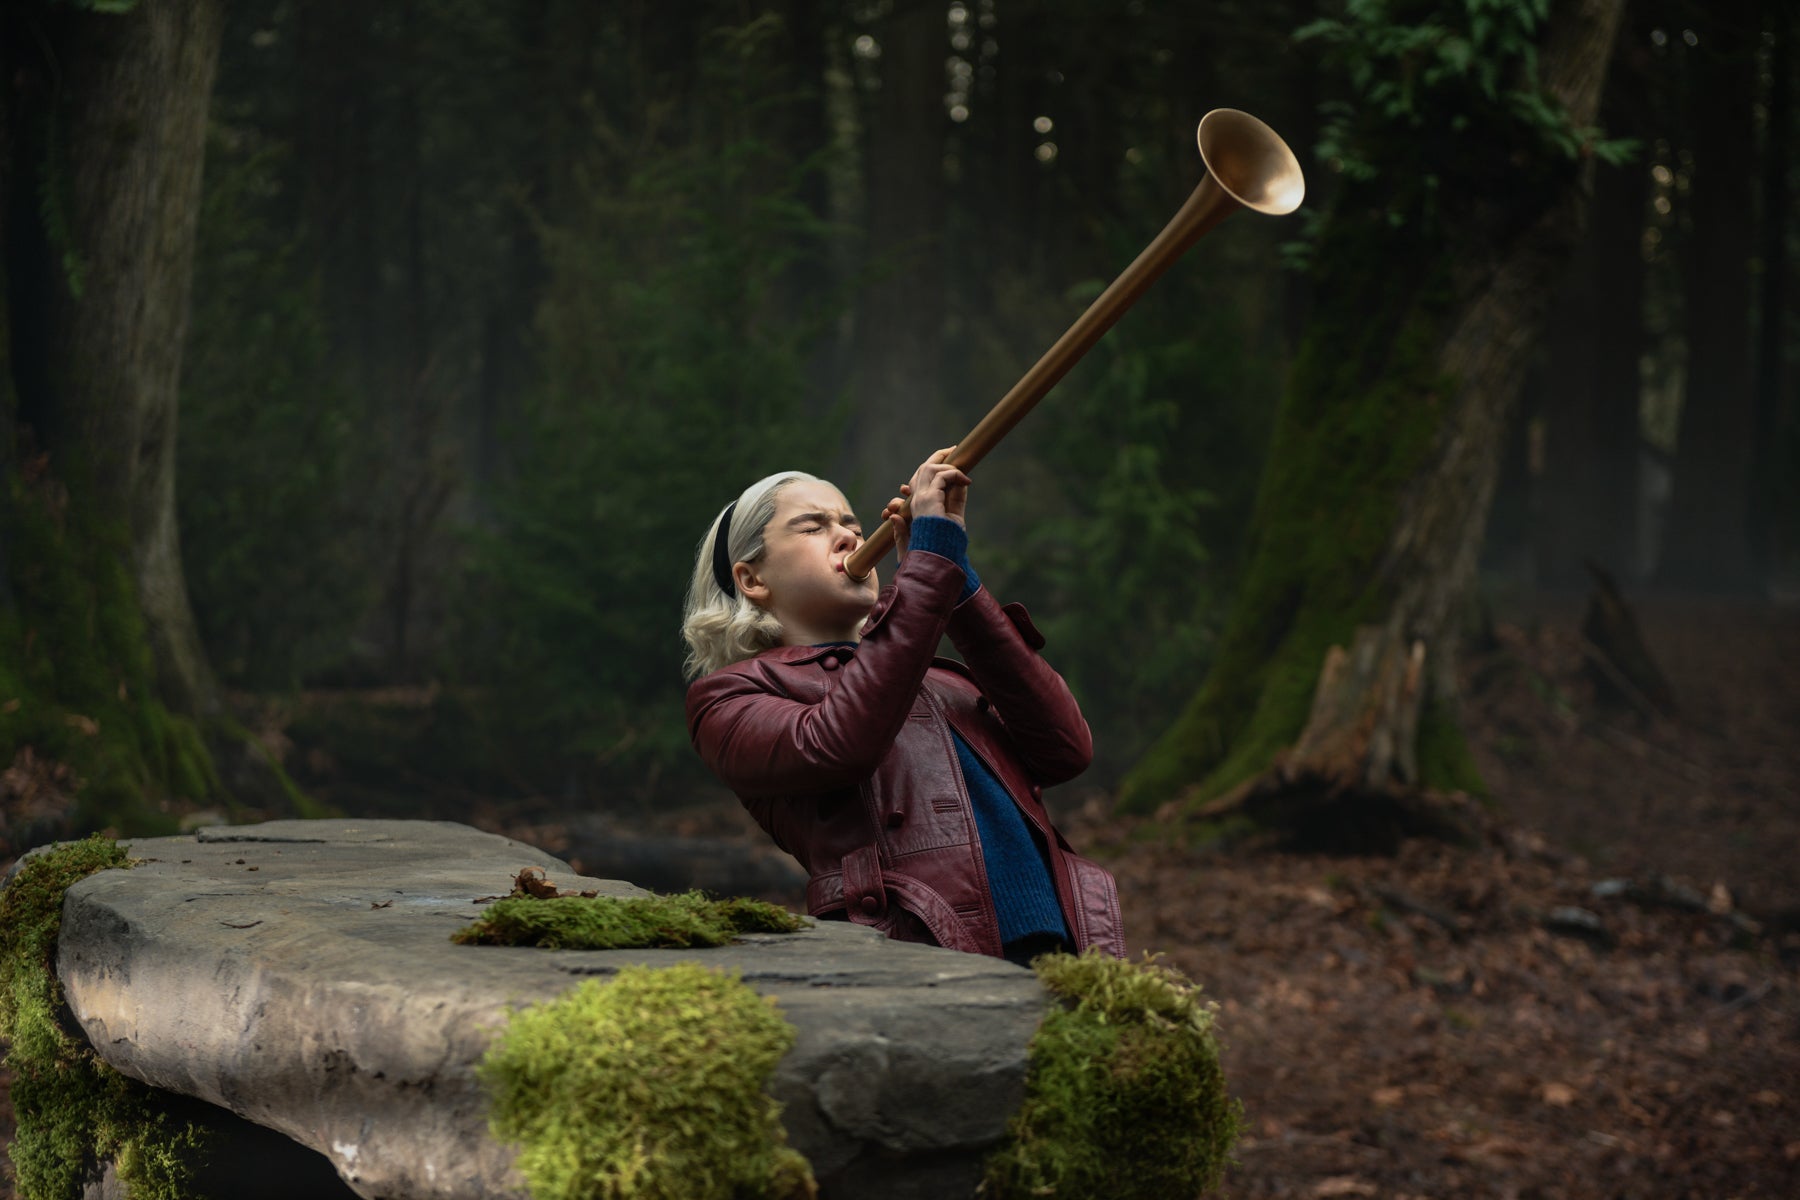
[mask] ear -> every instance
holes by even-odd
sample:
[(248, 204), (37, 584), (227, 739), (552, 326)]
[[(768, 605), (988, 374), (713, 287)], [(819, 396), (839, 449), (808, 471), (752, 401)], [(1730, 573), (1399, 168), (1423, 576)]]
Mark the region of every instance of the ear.
[(738, 588), (751, 602), (761, 607), (767, 608), (772, 597), (771, 588), (760, 578), (751, 562), (736, 562), (732, 568), (732, 574)]

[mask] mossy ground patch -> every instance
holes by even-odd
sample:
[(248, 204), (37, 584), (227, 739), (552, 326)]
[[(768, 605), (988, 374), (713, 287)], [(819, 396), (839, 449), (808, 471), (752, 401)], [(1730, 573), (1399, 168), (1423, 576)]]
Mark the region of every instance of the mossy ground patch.
[(695, 891), (673, 895), (630, 898), (561, 895), (548, 898), (514, 895), (493, 904), (480, 918), (451, 936), (458, 944), (530, 946), (577, 950), (708, 947), (725, 945), (744, 933), (798, 931), (805, 920), (774, 904), (742, 898), (712, 900)]
[(773, 1005), (733, 975), (679, 962), (666, 968), (627, 967), (611, 982), (588, 980), (553, 1001), (519, 1010), (492, 1045), (477, 1071), (491, 1098), (490, 1126), (496, 1139), (519, 1144), (517, 1164), (535, 1200), (801, 1200), (817, 1194), (809, 1164), (787, 1145), (777, 1106), (763, 1091), (776, 1063), (793, 1045), (796, 1033)]
[(1047, 989), (1066, 1003), (1046, 1016), (1030, 1046), (1026, 1099), (1009, 1127), (1009, 1141), (989, 1159), (980, 1195), (995, 1200), (1023, 1200), (1027, 1197), (1107, 1197), (1111, 1200), (1161, 1200), (1198, 1196), (1218, 1185), (1242, 1121), (1241, 1104), (1228, 1097), (1213, 1029), (1214, 1006), (1201, 1000), (1197, 989), (1176, 972), (1147, 959), (1133, 964), (1093, 953), (1046, 955), (1032, 964)]
[(97, 871), (131, 865), (124, 849), (109, 839), (96, 836), (54, 847), (27, 859), (0, 895), (0, 1040), (6, 1043), (5, 1064), (12, 1073), (11, 1096), (18, 1124), (10, 1154), (20, 1200), (61, 1200), (81, 1194), (82, 1177), (98, 1163), (111, 1159), (136, 1200), (181, 1200), (199, 1149), (199, 1135), (193, 1127), (176, 1128), (158, 1109), (150, 1089), (100, 1062), (85, 1043), (68, 1033), (56, 1018), (65, 1003), (54, 966), (65, 892), (78, 881)]

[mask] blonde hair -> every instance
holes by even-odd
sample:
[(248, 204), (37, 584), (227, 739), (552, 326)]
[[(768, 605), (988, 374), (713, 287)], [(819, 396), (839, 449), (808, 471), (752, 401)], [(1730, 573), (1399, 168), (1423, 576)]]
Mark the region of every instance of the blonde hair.
[[(682, 637), (690, 649), (684, 664), (684, 677), (689, 680), (751, 657), (780, 643), (783, 629), (773, 614), (750, 601), (734, 587), (729, 594), (721, 590), (713, 572), (713, 551), (723, 508), (699, 543), (681, 626)], [(765, 552), (764, 531), (774, 516), (776, 496), (783, 487), (795, 481), (817, 481), (817, 477), (797, 470), (769, 475), (746, 488), (737, 499), (727, 536), (727, 553), (730, 563), (757, 561)]]

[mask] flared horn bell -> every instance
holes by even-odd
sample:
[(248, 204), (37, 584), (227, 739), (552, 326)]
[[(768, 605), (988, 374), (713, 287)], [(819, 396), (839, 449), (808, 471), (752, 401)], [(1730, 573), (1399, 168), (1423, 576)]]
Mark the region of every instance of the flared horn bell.
[(1267, 215), (1284, 215), (1295, 211), (1304, 200), (1305, 186), (1301, 166), (1287, 144), (1268, 125), (1247, 113), (1234, 109), (1215, 109), (1206, 114), (1199, 124), (1196, 135), (1199, 151), (1209, 175), (1237, 204)]
[[(1285, 142), (1264, 123), (1239, 109), (1216, 109), (1203, 116), (1196, 135), (1206, 172), (1172, 220), (955, 448), (947, 461), (967, 471), (975, 467), (1167, 268), (1209, 230), (1241, 207), (1269, 215), (1286, 215), (1300, 206), (1305, 193), (1301, 166)], [(844, 568), (850, 579), (863, 580), (894, 541), (893, 525), (883, 521), (865, 543), (845, 558)]]

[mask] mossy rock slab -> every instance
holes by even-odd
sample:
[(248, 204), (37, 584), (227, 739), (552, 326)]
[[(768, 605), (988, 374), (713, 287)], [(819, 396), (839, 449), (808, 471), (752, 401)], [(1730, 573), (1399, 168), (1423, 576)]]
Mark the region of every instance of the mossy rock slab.
[(795, 934), (752, 935), (733, 945), (703, 950), (566, 951), (452, 944), (449, 939), (527, 866), (541, 867), (557, 887), (623, 897), (645, 894), (629, 883), (582, 878), (541, 850), (453, 823), (331, 820), (278, 822), (130, 842), (138, 867), (93, 874), (67, 892), (58, 968), (73, 1013), (104, 1060), (143, 1082), (220, 1106), (322, 1153), (356, 1193), (371, 1197), (525, 1197), (512, 1148), (494, 1141), (476, 1065), (513, 1012), (629, 966), (691, 962), (735, 972), (778, 1006), (798, 1035), (769, 1083), (791, 1145), (810, 1160), (823, 1197), (968, 1197), (1024, 1094), (1028, 1044), (1052, 1002), (1032, 972), (998, 960), (889, 941), (862, 927), (826, 922)]

